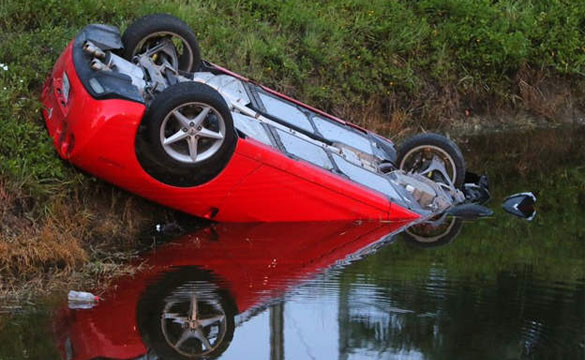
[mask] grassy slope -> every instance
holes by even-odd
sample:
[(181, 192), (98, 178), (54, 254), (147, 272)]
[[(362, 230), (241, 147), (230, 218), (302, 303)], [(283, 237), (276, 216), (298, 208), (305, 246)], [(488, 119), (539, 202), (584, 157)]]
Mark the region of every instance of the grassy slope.
[[(107, 22), (124, 28), (137, 16), (156, 12), (168, 12), (180, 16), (196, 30), (205, 58), (247, 75), (295, 97), (367, 126), (393, 133), (421, 126), (444, 129), (450, 125), (449, 118), (468, 112), (486, 113), (495, 106), (522, 108), (551, 117), (569, 102), (584, 107), (580, 94), (585, 64), (585, 2), (571, 0), (475, 1), (466, 0), (372, 1), (204, 1), (165, 1), (13, 0), (0, 2), (0, 63), (8, 69), (0, 68), (0, 272), (8, 279), (15, 274), (61, 273), (104, 258), (96, 248), (106, 248), (122, 239), (131, 249), (133, 233), (149, 217), (137, 209), (151, 205), (83, 175), (58, 159), (42, 126), (38, 97), (42, 83), (59, 53), (81, 27), (91, 22)], [(546, 97), (550, 106), (541, 106)]]

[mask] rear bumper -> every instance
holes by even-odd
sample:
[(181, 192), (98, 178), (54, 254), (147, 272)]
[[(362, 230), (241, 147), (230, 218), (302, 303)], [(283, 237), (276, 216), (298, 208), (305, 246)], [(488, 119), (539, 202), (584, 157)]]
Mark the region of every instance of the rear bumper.
[[(67, 136), (68, 116), (70, 108), (66, 102), (62, 94), (63, 78), (63, 73), (68, 72), (68, 77), (75, 82), (76, 74), (74, 70), (70, 68), (66, 69), (66, 63), (71, 64), (71, 52), (72, 44), (69, 44), (57, 61), (51, 73), (45, 82), (42, 90), (41, 101), (43, 105), (42, 113), (49, 133), (52, 138), (57, 151), (62, 158), (68, 158), (72, 149), (69, 145), (71, 140), (67, 141)], [(74, 92), (77, 93), (77, 88)], [(75, 94), (76, 99), (78, 94)]]
[[(82, 83), (77, 73), (73, 60), (73, 41), (67, 47), (57, 61), (49, 77), (45, 83), (42, 91), (41, 100), (43, 107), (42, 113), (46, 123), (49, 133), (60, 156), (73, 162), (83, 153), (92, 138), (96, 136), (101, 132), (110, 130), (115, 131), (116, 124), (121, 124), (125, 127), (132, 127), (135, 134), (145, 110), (144, 104), (126, 100), (118, 99), (97, 100), (91, 96)], [(66, 99), (63, 89), (63, 82), (64, 74), (66, 74), (70, 84), (69, 95)]]

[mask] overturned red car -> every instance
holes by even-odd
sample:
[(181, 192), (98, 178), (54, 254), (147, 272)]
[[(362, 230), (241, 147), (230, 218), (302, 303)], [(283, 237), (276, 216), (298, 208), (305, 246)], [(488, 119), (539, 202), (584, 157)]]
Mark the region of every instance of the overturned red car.
[(438, 134), (421, 134), (409, 139), (397, 150), (390, 140), (294, 100), (214, 64), (201, 60), (199, 46), (191, 29), (179, 19), (166, 14), (155, 14), (138, 19), (121, 35), (117, 28), (106, 25), (89, 25), (78, 34), (60, 56), (44, 86), (41, 99), (44, 106), (43, 113), (49, 133), (60, 156), (97, 177), (158, 203), (198, 216), (220, 221), (237, 222), (262, 221), (404, 220), (431, 216), (466, 200), (462, 189), (465, 179), (465, 163), (457, 144)]

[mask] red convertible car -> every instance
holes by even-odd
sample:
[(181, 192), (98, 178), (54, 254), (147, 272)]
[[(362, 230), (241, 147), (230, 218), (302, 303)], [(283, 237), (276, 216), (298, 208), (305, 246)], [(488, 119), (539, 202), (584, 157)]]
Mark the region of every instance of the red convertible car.
[(274, 221), (387, 220), (406, 220), (432, 216), (464, 201), (465, 162), (457, 145), (439, 134), (421, 134), (409, 139), (397, 150), (390, 140), (318, 110), (218, 66), (202, 60), (197, 41), (192, 31), (184, 22), (170, 15), (156, 14), (141, 18), (127, 28), (122, 37), (116, 27), (97, 24), (89, 25), (77, 35), (60, 56), (45, 84), (42, 92), (43, 114), (49, 133), (60, 156), (97, 177), (158, 203), (201, 217), (227, 222)]

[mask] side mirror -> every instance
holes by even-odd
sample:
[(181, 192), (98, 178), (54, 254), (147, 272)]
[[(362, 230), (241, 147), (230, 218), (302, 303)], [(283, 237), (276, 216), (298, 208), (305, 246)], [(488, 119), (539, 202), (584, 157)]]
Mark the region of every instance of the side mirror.
[(536, 215), (536, 211), (534, 206), (536, 201), (536, 198), (534, 194), (530, 192), (524, 192), (522, 193), (514, 194), (507, 197), (504, 201), (502, 205), (503, 209), (507, 212), (511, 214), (527, 220), (529, 221), (533, 220)]

